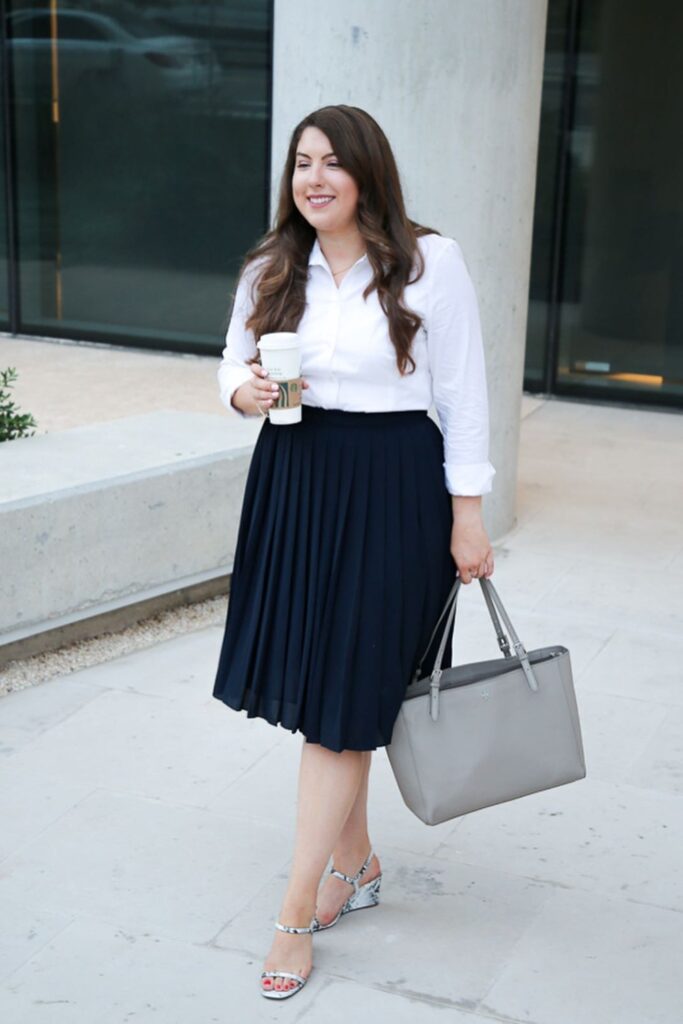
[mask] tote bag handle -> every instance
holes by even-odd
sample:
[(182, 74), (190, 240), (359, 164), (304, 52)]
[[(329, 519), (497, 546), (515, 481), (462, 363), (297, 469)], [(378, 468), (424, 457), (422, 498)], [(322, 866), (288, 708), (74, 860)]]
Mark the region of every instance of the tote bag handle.
[[(438, 631), (440, 623), (448, 611), (449, 605), (453, 600), (453, 620), (455, 616), (455, 605), (457, 601), (457, 593), (462, 581), (458, 574), (444, 607), (430, 637), (426, 649), (421, 658), (414, 674), (413, 681), (419, 680), (424, 660)], [(499, 619), (489, 593), (486, 588), (482, 587), (488, 610), (496, 632), (499, 646), (505, 657), (512, 657), (509, 641), (501, 626)], [(451, 622), (450, 617), (444, 631), (447, 636)], [(439, 661), (440, 666), (443, 655)], [(483, 578), (480, 583), (484, 582)]]
[[(500, 597), (490, 580), (482, 577), (479, 581), (496, 634), (500, 648), (506, 658), (513, 656), (510, 650), (510, 643), (501, 626), (496, 609), (499, 611), (523, 670), (529, 687), (534, 691), (538, 691), (538, 684), (528, 659), (528, 655), (511, 622)], [(437, 632), (440, 624), (450, 605), (450, 609), (439, 646), (430, 678), (430, 711), (432, 718), (436, 719), (438, 712), (438, 694), (442, 670), (441, 666), (445, 652), (446, 640), (455, 618), (458, 594), (462, 581), (458, 575), (415, 673), (412, 682), (417, 682), (420, 677), (422, 664)]]

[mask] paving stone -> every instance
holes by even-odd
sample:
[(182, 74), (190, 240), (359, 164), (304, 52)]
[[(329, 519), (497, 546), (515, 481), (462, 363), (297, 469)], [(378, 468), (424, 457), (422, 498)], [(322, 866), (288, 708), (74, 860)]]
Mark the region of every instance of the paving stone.
[(208, 941), (280, 870), (286, 859), (278, 828), (236, 817), (231, 819), (212, 815), (205, 810), (164, 803), (157, 800), (97, 789), (1, 863), (0, 896), (20, 902), (29, 894), (33, 906), (57, 912), (91, 915), (120, 925), (124, 929), (198, 942)]
[(549, 882), (564, 888), (583, 889), (683, 912), (683, 880), (680, 852), (683, 847), (683, 797), (588, 778), (468, 814), (460, 828), (447, 837), (434, 855), (491, 868), (503, 867), (512, 874)]
[[(552, 887), (488, 868), (421, 856), (383, 846), (383, 875), (379, 906), (346, 914), (335, 927), (314, 937), (315, 955), (326, 972), (419, 1000), (432, 1000), (462, 1011), (474, 1008), (501, 970), (524, 931), (552, 891)], [(273, 923), (282, 897), (283, 879), (273, 878), (214, 939), (219, 947), (247, 949), (257, 958), (270, 947)]]
[(681, 914), (576, 891), (557, 890), (539, 911), (512, 952), (505, 967), (478, 1009), (500, 1018), (552, 1024), (680, 1024), (683, 995), (680, 967), (680, 952), (683, 947), (683, 918)]

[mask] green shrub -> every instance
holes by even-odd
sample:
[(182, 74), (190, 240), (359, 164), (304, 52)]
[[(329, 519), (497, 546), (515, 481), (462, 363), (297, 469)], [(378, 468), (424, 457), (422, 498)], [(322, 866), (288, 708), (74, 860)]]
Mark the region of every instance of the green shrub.
[(0, 442), (35, 434), (35, 429), (29, 432), (29, 428), (38, 426), (31, 414), (20, 414), (9, 392), (17, 378), (16, 368), (9, 368), (0, 372)]

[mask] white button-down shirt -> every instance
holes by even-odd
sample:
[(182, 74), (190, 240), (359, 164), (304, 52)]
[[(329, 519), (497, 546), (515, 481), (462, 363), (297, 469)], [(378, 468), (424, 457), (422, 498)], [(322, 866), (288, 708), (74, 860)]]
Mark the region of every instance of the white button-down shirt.
[[(317, 239), (310, 250), (305, 312), (297, 329), (302, 349), (302, 375), (310, 387), (302, 391), (301, 404), (361, 412), (429, 409), (434, 402), (444, 440), (445, 485), (452, 495), (479, 495), (491, 491), (495, 469), (488, 460), (489, 426), (486, 372), (477, 297), (459, 245), (453, 238), (432, 234), (417, 239), (425, 259), (425, 271), (420, 280), (405, 287), (404, 303), (423, 318), (423, 326), (416, 334), (410, 350), (417, 369), (401, 377), (396, 362), (396, 351), (389, 336), (387, 320), (374, 290), (365, 301), (361, 293), (372, 278), (372, 268), (365, 254), (349, 269), (338, 288)], [(254, 376), (245, 361), (258, 355), (254, 335), (243, 326), (252, 308), (251, 287), (262, 261), (250, 264), (239, 282), (218, 374), (221, 401), (234, 415), (245, 415), (230, 403), (236, 389)]]

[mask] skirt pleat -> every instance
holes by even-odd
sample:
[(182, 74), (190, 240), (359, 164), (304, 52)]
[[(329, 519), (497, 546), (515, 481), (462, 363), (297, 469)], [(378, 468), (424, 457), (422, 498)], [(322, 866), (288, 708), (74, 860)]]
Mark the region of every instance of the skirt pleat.
[[(301, 424), (275, 425), (265, 418), (253, 451), (244, 491), (226, 620), (213, 694), (230, 707), (281, 726), (333, 750), (369, 750), (388, 745), (403, 697), (454, 581), (456, 570), (450, 550), (452, 511), (443, 473), (443, 439), (437, 426), (423, 410), (361, 413), (303, 405)], [(422, 675), (432, 670), (441, 630), (424, 661)], [(442, 667), (451, 666), (451, 634)]]

